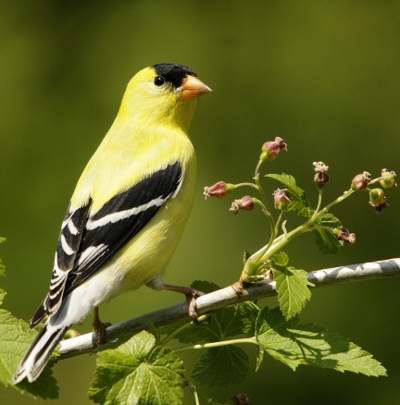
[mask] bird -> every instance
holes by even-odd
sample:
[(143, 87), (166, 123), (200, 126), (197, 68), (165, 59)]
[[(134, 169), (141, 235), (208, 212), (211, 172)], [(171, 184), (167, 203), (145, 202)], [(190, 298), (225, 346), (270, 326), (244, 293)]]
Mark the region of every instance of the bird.
[(14, 377), (14, 385), (26, 379), (30, 382), (36, 381), (45, 368), (53, 352), (67, 331), (72, 325), (82, 321), (90, 312), (94, 311), (93, 326), (97, 344), (101, 344), (106, 337), (106, 325), (100, 319), (98, 306), (123, 292), (136, 289), (144, 285), (157, 290), (169, 290), (184, 293), (188, 301), (189, 314), (195, 316), (194, 299), (198, 293), (191, 288), (166, 284), (163, 280), (164, 270), (175, 250), (191, 211), (195, 192), (196, 162), (194, 147), (188, 135), (198, 96), (211, 92), (211, 88), (201, 81), (191, 68), (177, 63), (159, 63), (141, 70), (132, 77), (127, 86), (114, 122), (82, 172), (71, 198), (63, 221), (55, 253), (49, 291), (29, 323), (31, 327), (43, 325), (19, 366)]

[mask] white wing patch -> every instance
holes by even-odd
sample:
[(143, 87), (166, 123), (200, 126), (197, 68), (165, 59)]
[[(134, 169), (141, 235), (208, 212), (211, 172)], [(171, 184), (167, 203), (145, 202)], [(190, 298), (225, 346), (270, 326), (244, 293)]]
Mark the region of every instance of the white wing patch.
[(108, 214), (103, 217), (96, 220), (89, 219), (86, 224), (86, 229), (91, 230), (113, 223), (126, 219), (132, 216), (136, 215), (149, 209), (149, 208), (162, 206), (169, 197), (169, 194), (166, 198), (158, 197), (150, 201), (149, 202), (133, 208), (121, 211)]
[(61, 239), (61, 245), (63, 250), (66, 254), (70, 256), (71, 255), (75, 253), (75, 252), (69, 245), (65, 238), (64, 234), (61, 234), (60, 241)]
[(81, 254), (78, 261), (78, 267), (85, 266), (86, 263), (94, 257), (101, 255), (107, 248), (108, 246), (104, 244), (101, 244), (97, 246), (91, 246), (84, 250)]

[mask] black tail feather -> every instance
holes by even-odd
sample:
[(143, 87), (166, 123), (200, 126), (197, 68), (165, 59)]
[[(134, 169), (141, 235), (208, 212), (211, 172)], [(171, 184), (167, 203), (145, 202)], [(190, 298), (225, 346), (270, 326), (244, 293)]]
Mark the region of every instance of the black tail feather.
[(25, 378), (27, 378), (29, 382), (35, 381), (41, 374), (48, 362), (52, 353), (63, 337), (68, 328), (69, 327), (58, 328), (48, 328), (47, 326), (41, 330), (35, 339), (20, 365), (14, 377), (14, 384), (17, 384)]

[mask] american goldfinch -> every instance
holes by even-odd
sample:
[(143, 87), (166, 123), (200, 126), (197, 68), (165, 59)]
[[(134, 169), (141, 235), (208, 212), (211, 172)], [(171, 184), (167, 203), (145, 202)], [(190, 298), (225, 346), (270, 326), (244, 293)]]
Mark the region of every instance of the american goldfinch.
[(190, 68), (179, 64), (163, 63), (141, 70), (131, 79), (124, 94), (120, 108), (113, 124), (81, 175), (64, 218), (56, 250), (49, 291), (31, 321), (31, 328), (45, 320), (45, 324), (22, 361), (14, 379), (16, 384), (26, 378), (31, 382), (37, 379), (45, 367), (51, 354), (70, 326), (84, 319), (91, 310), (95, 310), (94, 326), (99, 336), (103, 338), (104, 326), (98, 318), (98, 308), (101, 303), (124, 291), (137, 288), (145, 284), (153, 288), (182, 292), (189, 296), (192, 292), (190, 288), (179, 287), (163, 283), (161, 276), (179, 241), (192, 206), (196, 173), (194, 148), (188, 137), (188, 130), (192, 119), (197, 97), (211, 91)]

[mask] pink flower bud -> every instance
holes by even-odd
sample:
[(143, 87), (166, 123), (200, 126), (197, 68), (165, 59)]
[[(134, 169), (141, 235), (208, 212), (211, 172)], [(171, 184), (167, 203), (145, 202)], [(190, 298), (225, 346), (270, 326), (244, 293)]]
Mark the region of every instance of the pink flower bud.
[(321, 161), (317, 162), (313, 162), (314, 170), (315, 173), (314, 178), (314, 182), (317, 186), (317, 187), (321, 188), (329, 181), (329, 177), (327, 173), (329, 169), (329, 168), (326, 164)]
[(291, 200), (288, 195), (286, 189), (281, 189), (277, 188), (273, 193), (274, 203), (275, 208), (280, 210), (286, 207), (291, 201)]
[(381, 174), (382, 179), (380, 180), (380, 184), (383, 188), (387, 189), (395, 187), (397, 187), (396, 176), (396, 172), (392, 171), (390, 171), (387, 169), (382, 169)]
[(270, 141), (266, 142), (262, 145), (262, 151), (261, 158), (264, 160), (270, 159), (273, 160), (277, 157), (282, 150), (288, 151), (287, 144), (281, 137), (275, 137), (274, 141)]
[(351, 186), (353, 190), (362, 190), (368, 187), (369, 184), (372, 178), (371, 174), (369, 172), (365, 171), (364, 172), (355, 176), (352, 181)]
[(336, 235), (338, 240), (346, 243), (353, 244), (356, 242), (356, 237), (355, 233), (349, 233), (351, 232), (347, 229), (342, 227), (343, 228), (336, 228), (334, 231)]
[(234, 189), (234, 185), (230, 184), (231, 183), (226, 183), (223, 181), (219, 181), (212, 186), (208, 186), (204, 187), (203, 195), (205, 199), (209, 198), (210, 197), (222, 198), (226, 196), (230, 190)]
[(235, 214), (237, 214), (240, 210), (244, 210), (251, 211), (254, 207), (254, 199), (250, 196), (246, 195), (240, 199), (237, 199), (233, 201), (229, 210), (231, 212)]
[(376, 211), (380, 212), (381, 211), (387, 206), (385, 193), (382, 189), (378, 188), (375, 188), (370, 190), (369, 195), (369, 204), (376, 209)]

